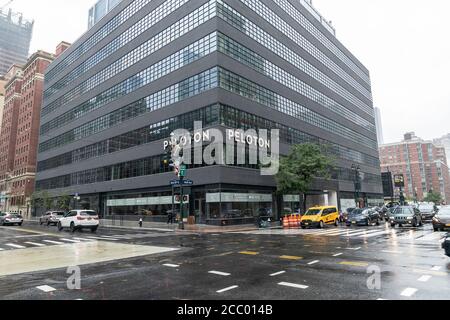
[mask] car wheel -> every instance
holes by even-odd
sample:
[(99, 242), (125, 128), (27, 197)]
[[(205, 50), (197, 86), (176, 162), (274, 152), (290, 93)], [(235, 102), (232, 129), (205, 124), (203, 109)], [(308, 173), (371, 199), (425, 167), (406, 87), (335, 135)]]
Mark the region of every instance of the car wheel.
[(433, 227), (434, 232), (438, 232), (439, 230), (439, 229), (434, 227), (434, 229)]
[(412, 223), (412, 227), (417, 228), (418, 227), (418, 223), (416, 219), (414, 219)]
[(23, 223), (21, 222), (22, 223), (18, 223), (18, 226), (22, 226)]
[(391, 222), (391, 227), (394, 228), (396, 227), (396, 224), (392, 223)]
[(43, 225), (43, 223), (41, 219), (40, 221), (40, 225)]
[(376, 224), (376, 226), (380, 226), (380, 221), (381, 220), (377, 219)]
[(93, 227), (95, 228), (91, 228), (91, 232), (94, 233), (96, 233), (98, 228), (99, 227)]
[(322, 221), (320, 221), (319, 226), (320, 229), (323, 229), (324, 227), (324, 222)]
[(51, 226), (50, 225), (50, 221), (47, 222), (47, 227)]
[(58, 231), (62, 231), (63, 229), (62, 224), (59, 222), (57, 225)]
[(338, 227), (339, 225), (339, 220), (336, 220), (335, 222), (335, 226)]
[(76, 229), (75, 224), (72, 222), (70, 225), (70, 231), (73, 233), (75, 233)]

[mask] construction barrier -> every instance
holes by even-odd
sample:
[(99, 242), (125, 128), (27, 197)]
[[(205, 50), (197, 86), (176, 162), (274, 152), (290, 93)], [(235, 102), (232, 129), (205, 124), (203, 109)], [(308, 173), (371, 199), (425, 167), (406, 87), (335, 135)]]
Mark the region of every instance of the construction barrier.
[(283, 228), (285, 229), (289, 229), (290, 227), (288, 216), (285, 216), (283, 219)]

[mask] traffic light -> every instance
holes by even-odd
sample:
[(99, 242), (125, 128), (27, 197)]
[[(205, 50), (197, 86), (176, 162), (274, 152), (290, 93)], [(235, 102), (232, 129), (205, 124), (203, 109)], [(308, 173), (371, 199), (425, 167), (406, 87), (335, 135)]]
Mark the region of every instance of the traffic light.
[(173, 168), (174, 164), (172, 157), (172, 146), (170, 145), (165, 149), (165, 153), (163, 157), (163, 163), (164, 167), (168, 167)]
[(177, 203), (181, 203), (181, 200), (183, 200), (182, 202), (185, 204), (189, 203), (189, 195), (184, 195), (182, 198), (181, 195), (176, 195), (175, 198), (175, 202)]

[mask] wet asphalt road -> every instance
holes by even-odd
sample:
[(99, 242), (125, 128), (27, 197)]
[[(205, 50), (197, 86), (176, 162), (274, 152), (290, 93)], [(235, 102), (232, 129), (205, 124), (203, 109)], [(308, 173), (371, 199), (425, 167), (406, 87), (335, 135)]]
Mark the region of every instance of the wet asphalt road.
[[(0, 227), (0, 265), (13, 266), (12, 274), (5, 275), (0, 268), (0, 299), (7, 300), (90, 300), (94, 299), (173, 300), (245, 300), (249, 299), (264, 300), (355, 300), (450, 299), (450, 258), (445, 256), (440, 244), (445, 233), (434, 233), (429, 225), (416, 230), (407, 228), (392, 230), (389, 226), (352, 228), (340, 227), (331, 227), (324, 230), (266, 230), (244, 233), (210, 234), (206, 235), (124, 229), (101, 229), (94, 235), (89, 232), (71, 234), (66, 231), (59, 233), (56, 228), (27, 224), (22, 227)], [(80, 265), (81, 275), (81, 290), (70, 290), (67, 286), (67, 266), (76, 264), (66, 260), (82, 261), (85, 257), (89, 263)], [(177, 250), (121, 259), (122, 254), (134, 253), (137, 248), (160, 248)], [(30, 272), (22, 272), (23, 264), (34, 264), (37, 270)], [(53, 270), (54, 263), (69, 263)], [(102, 257), (104, 262), (95, 262)], [(41, 260), (35, 263), (36, 256)]]

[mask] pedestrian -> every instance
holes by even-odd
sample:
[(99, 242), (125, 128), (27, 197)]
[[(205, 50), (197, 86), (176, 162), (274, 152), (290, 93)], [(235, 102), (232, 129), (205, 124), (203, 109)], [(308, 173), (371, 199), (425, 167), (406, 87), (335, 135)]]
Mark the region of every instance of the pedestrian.
[(168, 211), (168, 219), (167, 224), (173, 224), (173, 213), (172, 211)]
[(140, 218), (139, 223), (139, 227), (142, 228), (143, 226), (143, 220), (144, 219)]

